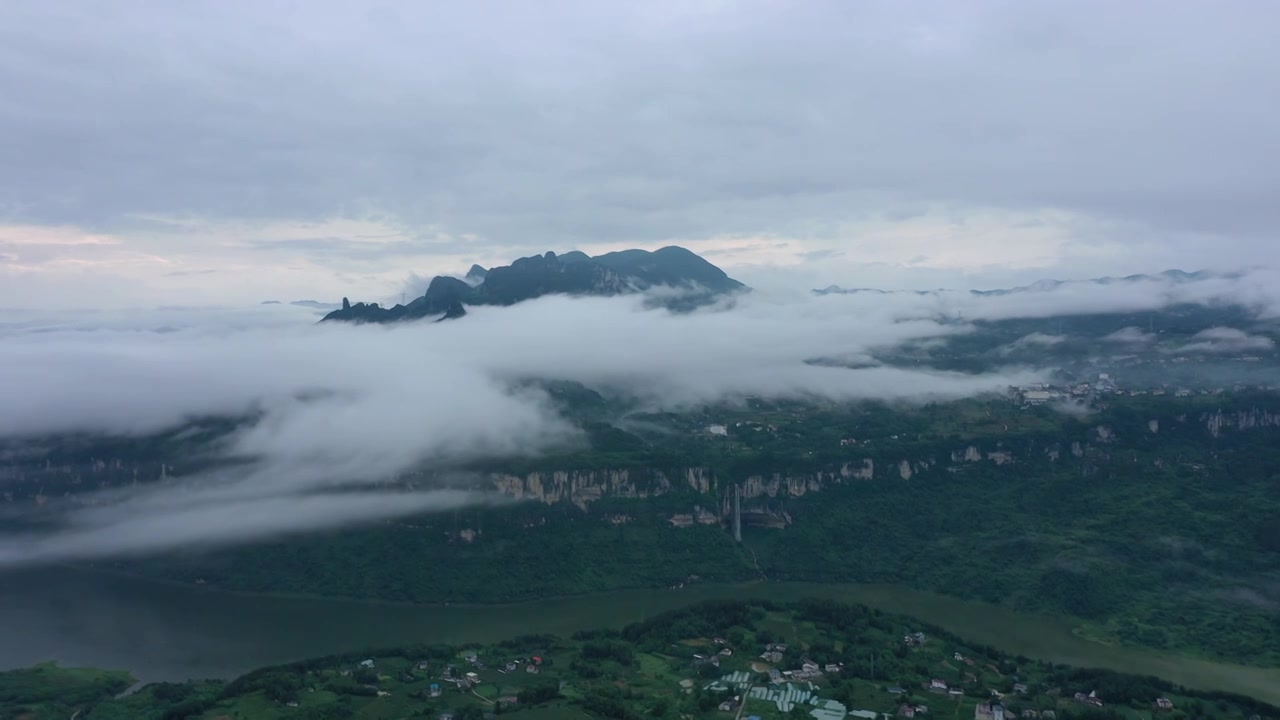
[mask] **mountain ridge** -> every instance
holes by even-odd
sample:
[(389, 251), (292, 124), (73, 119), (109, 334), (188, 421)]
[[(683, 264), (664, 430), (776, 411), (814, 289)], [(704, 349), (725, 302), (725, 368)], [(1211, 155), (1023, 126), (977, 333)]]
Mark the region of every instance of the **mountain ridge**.
[(581, 296), (610, 296), (642, 291), (657, 286), (688, 287), (691, 292), (665, 303), (672, 310), (687, 310), (710, 302), (722, 295), (747, 290), (746, 286), (730, 277), (722, 270), (691, 251), (677, 246), (668, 246), (655, 251), (634, 249), (608, 253), (593, 257), (577, 250), (558, 255), (554, 252), (518, 258), (509, 265), (488, 268), (473, 264), (464, 279), (443, 275), (434, 277), (425, 293), (411, 302), (385, 308), (376, 303), (351, 302), (345, 297), (341, 308), (327, 314), (322, 321), (371, 322), (381, 323), (430, 318), (440, 321), (465, 316), (467, 305), (510, 305), (550, 294)]

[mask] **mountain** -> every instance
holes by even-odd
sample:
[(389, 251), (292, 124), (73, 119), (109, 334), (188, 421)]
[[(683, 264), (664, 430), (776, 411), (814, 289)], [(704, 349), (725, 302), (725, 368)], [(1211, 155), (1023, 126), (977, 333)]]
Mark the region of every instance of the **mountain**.
[(326, 315), (322, 321), (335, 320), (354, 322), (393, 322), (434, 317), (438, 320), (455, 319), (466, 314), (464, 303), (474, 304), (475, 288), (462, 280), (446, 276), (438, 276), (433, 279), (424, 295), (404, 305), (398, 304), (391, 308), (382, 308), (376, 303), (350, 303), (347, 298), (343, 298), (342, 307)]
[(608, 296), (641, 291), (658, 286), (686, 288), (688, 292), (661, 302), (673, 310), (688, 310), (712, 301), (721, 295), (745, 290), (746, 286), (728, 276), (724, 271), (687, 249), (671, 246), (653, 252), (635, 249), (592, 257), (576, 250), (560, 255), (553, 252), (521, 258), (508, 265), (487, 269), (474, 264), (464, 280), (440, 275), (432, 280), (425, 294), (406, 305), (384, 308), (375, 303), (351, 303), (344, 299), (342, 308), (328, 314), (324, 319), (354, 322), (391, 322), (432, 317), (442, 320), (463, 316), (467, 305), (509, 305), (550, 294)]

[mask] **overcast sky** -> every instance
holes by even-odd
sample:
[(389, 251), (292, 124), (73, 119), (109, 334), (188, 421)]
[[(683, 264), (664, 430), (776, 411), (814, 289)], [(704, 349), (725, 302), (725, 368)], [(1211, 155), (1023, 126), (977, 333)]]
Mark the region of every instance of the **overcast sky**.
[(188, 2), (7, 0), (0, 16), (0, 307), (83, 306), (340, 298), (397, 299), (407, 278), (500, 263), (535, 252), (686, 245), (751, 284), (987, 286), (1054, 277), (1272, 264), (1280, 219), (1280, 126), (1277, 122), (1280, 6), (1270, 2), (644, 2)]

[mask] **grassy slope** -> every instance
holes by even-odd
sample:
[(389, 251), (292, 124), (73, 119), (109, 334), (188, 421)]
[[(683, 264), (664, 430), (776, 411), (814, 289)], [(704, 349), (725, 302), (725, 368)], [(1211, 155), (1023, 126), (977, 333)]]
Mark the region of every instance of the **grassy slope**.
[(101, 670), (82, 668), (63, 668), (51, 662), (22, 670), (0, 673), (0, 718), (21, 718), (25, 720), (64, 720), (78, 711), (83, 711), (121, 692), (134, 683), (127, 672)]

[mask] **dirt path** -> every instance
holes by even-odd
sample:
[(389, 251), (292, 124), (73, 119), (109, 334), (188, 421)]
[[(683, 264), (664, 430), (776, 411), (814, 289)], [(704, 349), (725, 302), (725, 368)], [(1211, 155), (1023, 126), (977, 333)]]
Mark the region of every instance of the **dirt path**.
[(757, 572), (762, 580), (769, 581), (766, 575), (763, 571), (759, 563), (758, 558), (754, 550), (748, 547), (747, 550), (751, 555), (753, 560), (753, 564)]

